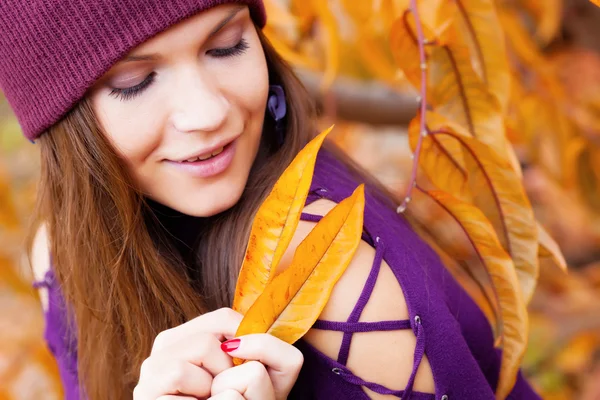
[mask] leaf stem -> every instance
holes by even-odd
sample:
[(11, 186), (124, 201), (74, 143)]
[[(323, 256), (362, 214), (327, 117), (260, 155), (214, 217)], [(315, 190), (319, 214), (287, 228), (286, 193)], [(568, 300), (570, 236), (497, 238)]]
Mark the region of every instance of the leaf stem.
[(410, 0), (410, 4), (409, 8), (415, 19), (415, 24), (417, 32), (417, 42), (419, 50), (420, 65), (421, 71), (420, 104), (420, 133), (414, 155), (410, 181), (406, 196), (397, 209), (397, 213), (402, 213), (407, 209), (408, 204), (411, 200), (412, 192), (417, 183), (417, 175), (419, 160), (423, 139), (428, 134), (425, 119), (427, 107), (427, 60), (425, 50), (426, 43), (420, 18), (417, 7), (417, 0)]

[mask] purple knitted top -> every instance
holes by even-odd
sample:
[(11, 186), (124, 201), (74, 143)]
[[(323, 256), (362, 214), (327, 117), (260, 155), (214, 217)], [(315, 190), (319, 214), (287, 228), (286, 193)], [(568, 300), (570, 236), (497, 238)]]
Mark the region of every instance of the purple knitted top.
[[(401, 215), (372, 189), (367, 187), (363, 239), (375, 248), (375, 257), (371, 271), (358, 301), (346, 323), (318, 320), (313, 328), (343, 332), (343, 340), (337, 359), (331, 359), (301, 339), (296, 345), (304, 354), (305, 361), (298, 379), (288, 399), (369, 399), (362, 387), (366, 387), (378, 393), (393, 395), (404, 400), (462, 400), (495, 399), (494, 393), (499, 375), (500, 352), (494, 348), (492, 331), (482, 312), (444, 267), (434, 251), (420, 239)], [(353, 374), (346, 366), (353, 333), (360, 332), (401, 330), (410, 328), (416, 336), (416, 345), (413, 356), (413, 372), (404, 391), (392, 390), (373, 382), (368, 382)], [(46, 315), (45, 339), (58, 362), (67, 400), (78, 399), (76, 339), (72, 327), (67, 326), (63, 298), (51, 270), (44, 281), (34, 284), (49, 288), (49, 305)], [(403, 290), (410, 318), (406, 320), (371, 322), (359, 322), (361, 314), (374, 288), (382, 260), (387, 262)], [(359, 184), (350, 172), (329, 152), (322, 150), (319, 154), (307, 204), (321, 198), (339, 202), (350, 195)], [(435, 394), (420, 393), (413, 390), (415, 375), (424, 354), (428, 357), (435, 384)], [(520, 374), (509, 399), (540, 399)], [(321, 217), (303, 213), (303, 220), (316, 221)]]

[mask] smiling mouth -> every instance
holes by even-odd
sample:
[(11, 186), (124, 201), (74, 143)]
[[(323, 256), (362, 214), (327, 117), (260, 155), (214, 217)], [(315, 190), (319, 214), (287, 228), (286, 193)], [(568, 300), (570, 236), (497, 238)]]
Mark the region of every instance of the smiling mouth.
[(231, 143), (228, 144), (217, 149), (209, 153), (183, 161), (179, 161), (182, 163), (189, 163), (208, 160), (220, 154), (224, 151), (224, 149), (228, 147)]
[(235, 137), (229, 142), (209, 152), (203, 153), (184, 160), (180, 159), (165, 159), (168, 161), (182, 164), (191, 163), (196, 163), (205, 161), (209, 160), (218, 156), (228, 149), (235, 140), (239, 137)]

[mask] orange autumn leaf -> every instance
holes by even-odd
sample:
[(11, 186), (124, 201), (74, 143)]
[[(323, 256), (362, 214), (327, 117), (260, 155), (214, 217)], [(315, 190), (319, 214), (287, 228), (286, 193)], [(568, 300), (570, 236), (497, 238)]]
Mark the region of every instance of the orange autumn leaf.
[[(461, 153), (462, 151), (460, 144), (451, 138), (447, 137), (431, 135), (426, 135), (423, 139), (421, 150), (419, 157), (419, 163), (430, 182), (439, 189), (449, 192), (462, 201), (472, 202), (472, 197), (468, 183), (468, 173)], [(413, 154), (416, 150), (418, 140), (421, 135), (420, 128), (420, 114), (411, 121), (408, 128), (409, 141)]]
[[(492, 327), (495, 336), (498, 329), (498, 321), (499, 309), (491, 279), (485, 268), (481, 268), (481, 264), (474, 256), (473, 250), (465, 231), (461, 229), (460, 225), (429, 197), (416, 189), (412, 194), (414, 199), (411, 203), (410, 209), (411, 224), (420, 235), (436, 252), (442, 261), (445, 267), (479, 307)], [(418, 186), (424, 191), (423, 186)]]
[(438, 113), (458, 123), (465, 128), (470, 135), (491, 146), (498, 154), (505, 155), (507, 146), (501, 109), (497, 98), (492, 95), (482, 80), (473, 69), (469, 49), (459, 36), (455, 29), (449, 27), (439, 39), (441, 45), (432, 47), (428, 64), (428, 84), (431, 88), (431, 103)]
[(321, 86), (321, 90), (325, 92), (329, 89), (335, 78), (339, 68), (340, 58), (340, 41), (338, 37), (338, 31), (336, 19), (328, 3), (321, 0), (312, 0), (312, 6), (320, 21), (323, 32), (324, 39), (325, 65)]
[[(512, 256), (517, 272), (522, 293), (527, 304), (534, 292), (539, 272), (539, 266), (537, 252), (537, 225), (534, 214), (520, 178), (509, 161), (499, 156), (486, 145), (472, 138), (458, 125), (430, 111), (426, 119), (432, 142), (437, 140), (440, 156), (448, 160), (444, 168), (456, 168), (463, 163), (468, 175), (468, 182), (474, 205), (480, 209), (492, 224), (504, 249)], [(444, 190), (457, 198), (457, 178), (448, 171), (441, 172), (439, 168), (439, 157), (422, 154), (420, 165), (440, 190)], [(414, 136), (415, 124), (411, 124)], [(448, 177), (447, 181), (442, 178)]]
[[(390, 46), (395, 62), (402, 71), (410, 83), (416, 88), (420, 88), (421, 74), (421, 68), (419, 60), (419, 51), (414, 17), (409, 10), (405, 10), (392, 26), (390, 33)], [(434, 37), (433, 33), (424, 24), (423, 29), (426, 40), (433, 41)]]
[(496, 394), (496, 399), (505, 399), (511, 391), (514, 386), (527, 343), (528, 329), (528, 316), (525, 303), (518, 288), (518, 279), (512, 259), (499, 242), (494, 229), (485, 216), (477, 207), (460, 201), (443, 191), (422, 192), (427, 195), (450, 214), (466, 233), (473, 246), (478, 257), (491, 279), (499, 310), (498, 329), (496, 333), (499, 345), (502, 349), (501, 369)]
[(563, 0), (528, 0), (521, 2), (522, 7), (528, 11), (535, 21), (535, 37), (541, 44), (546, 45), (559, 33), (560, 29), (563, 10)]
[(360, 56), (369, 72), (376, 76), (381, 80), (385, 82), (395, 83), (397, 79), (397, 69), (392, 61), (386, 53), (387, 44), (384, 43), (376, 37), (370, 32), (363, 31), (360, 37), (357, 38), (356, 45), (358, 56)]
[(600, 6), (600, 0), (591, 0), (592, 3), (598, 6)]
[(240, 271), (235, 291), (235, 296), (232, 309), (244, 314), (263, 291), (268, 281), (274, 277), (277, 266), (292, 238), (296, 228), (310, 188), (317, 154), (325, 138), (333, 128), (332, 126), (317, 136), (302, 149), (283, 173), (259, 209), (254, 219), (243, 264)]
[(0, 171), (0, 227), (13, 232), (19, 228), (20, 222), (18, 218), (18, 214), (14, 198), (13, 199), (14, 192), (11, 188), (10, 178), (4, 173), (5, 169), (3, 167)]
[(288, 62), (296, 66), (305, 68), (309, 70), (319, 70), (319, 63), (312, 58), (302, 54), (294, 49), (282, 39), (270, 25), (267, 25), (264, 29), (264, 34), (268, 37), (271, 44), (282, 57)]
[(510, 95), (510, 73), (507, 55), (504, 43), (504, 33), (497, 14), (494, 2), (487, 0), (456, 0), (448, 3), (456, 5), (461, 21), (461, 34), (467, 41), (475, 62), (475, 69), (479, 74), (493, 96), (497, 98), (503, 111), (507, 108)]
[(567, 272), (567, 264), (565, 259), (558, 245), (542, 225), (537, 223), (539, 243), (538, 252), (538, 256), (541, 260), (550, 261), (551, 265), (555, 265), (559, 269), (564, 272)]
[(268, 283), (262, 293), (246, 313), (235, 335), (239, 336), (255, 333), (268, 333), (288, 343), (293, 343), (302, 337), (312, 326), (324, 308), (336, 283), (346, 269), (352, 259), (361, 239), (363, 226), (364, 204), (364, 185), (360, 185), (351, 196), (340, 202), (321, 219), (296, 249), (290, 266)]

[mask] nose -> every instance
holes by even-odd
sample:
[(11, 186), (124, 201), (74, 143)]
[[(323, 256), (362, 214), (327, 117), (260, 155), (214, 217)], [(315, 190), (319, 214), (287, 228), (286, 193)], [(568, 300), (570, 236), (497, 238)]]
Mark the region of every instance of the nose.
[(208, 73), (198, 68), (190, 68), (180, 72), (173, 94), (172, 123), (176, 130), (182, 132), (195, 132), (199, 131), (208, 132), (217, 131), (225, 125), (230, 111), (231, 105), (218, 86), (218, 82), (211, 78)]

